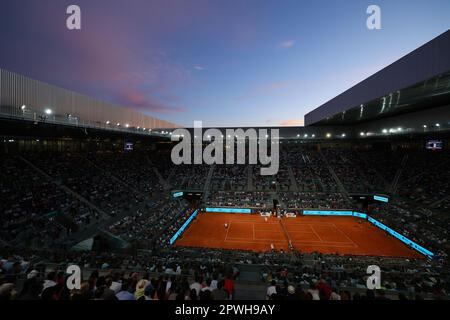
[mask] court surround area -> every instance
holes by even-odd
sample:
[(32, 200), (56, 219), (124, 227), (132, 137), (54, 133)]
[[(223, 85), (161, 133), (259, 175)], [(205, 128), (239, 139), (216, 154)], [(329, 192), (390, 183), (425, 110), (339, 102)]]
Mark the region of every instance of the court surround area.
[(289, 240), (296, 251), (309, 253), (316, 252), (335, 254), (383, 256), (395, 257), (422, 258), (420, 254), (393, 237), (364, 220), (353, 217), (319, 216), (299, 216), (292, 218), (263, 217), (257, 214), (217, 213), (207, 212), (198, 214), (174, 245), (179, 246), (216, 248), (261, 251), (270, 251), (273, 245), (275, 250), (289, 250)]

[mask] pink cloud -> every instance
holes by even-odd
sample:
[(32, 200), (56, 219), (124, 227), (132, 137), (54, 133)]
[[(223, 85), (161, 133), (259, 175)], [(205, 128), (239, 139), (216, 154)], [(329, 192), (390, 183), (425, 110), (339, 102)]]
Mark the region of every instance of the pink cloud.
[(155, 99), (151, 96), (141, 91), (133, 90), (124, 93), (118, 98), (121, 104), (145, 111), (151, 111), (161, 113), (178, 113), (186, 111), (184, 107), (176, 106), (171, 106), (162, 103)]
[[(190, 24), (198, 13), (187, 5), (181, 6), (190, 13), (186, 15), (181, 7), (170, 3), (164, 3), (159, 6), (151, 2), (137, 0), (150, 10), (138, 10), (142, 6), (130, 6), (129, 10), (135, 10), (133, 17), (137, 20), (145, 21), (148, 28), (136, 28), (139, 24), (132, 23), (117, 14), (120, 10), (112, 10), (104, 13), (106, 20), (116, 21), (114, 25), (102, 23), (105, 19), (86, 19), (86, 24), (80, 33), (70, 32), (63, 28), (52, 27), (47, 30), (47, 37), (55, 43), (60, 43), (58, 56), (64, 56), (64, 59), (54, 59), (44, 53), (37, 56), (44, 57), (38, 67), (43, 70), (42, 74), (46, 75), (43, 80), (53, 83), (60, 83), (63, 87), (110, 102), (151, 112), (165, 113), (182, 112), (186, 109), (178, 106), (180, 98), (177, 94), (179, 88), (186, 88), (192, 81), (190, 72), (183, 66), (174, 61), (162, 51), (160, 42), (162, 37)], [(99, 6), (93, 6), (90, 12), (93, 16)], [(118, 2), (116, 6), (127, 6)], [(140, 41), (145, 37), (145, 45)], [(153, 14), (151, 18), (147, 17), (149, 13)]]
[(303, 126), (304, 124), (304, 120), (302, 119), (289, 119), (287, 120), (281, 121), (279, 125), (282, 126)]

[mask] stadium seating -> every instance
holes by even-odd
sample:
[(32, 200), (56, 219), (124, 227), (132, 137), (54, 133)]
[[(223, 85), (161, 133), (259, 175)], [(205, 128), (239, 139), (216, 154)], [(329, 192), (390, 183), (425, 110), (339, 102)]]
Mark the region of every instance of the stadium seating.
[[(450, 252), (448, 211), (450, 207), (448, 170), (441, 171), (449, 164), (449, 153), (427, 153), (422, 150), (385, 150), (307, 145), (285, 145), (281, 149), (280, 170), (277, 176), (263, 176), (259, 174), (260, 165), (172, 165), (168, 151), (126, 153), (117, 151), (79, 152), (41, 152), (1, 155), (0, 172), (1, 212), (0, 221), (3, 227), (0, 235), (1, 283), (14, 283), (19, 298), (26, 299), (37, 292), (28, 292), (24, 282), (33, 269), (40, 271), (33, 278), (57, 277), (67, 264), (75, 263), (94, 271), (86, 283), (87, 289), (70, 293), (73, 299), (100, 299), (115, 298), (121, 287), (131, 292), (135, 299), (216, 299), (245, 297), (245, 287), (233, 292), (221, 289), (226, 283), (243, 281), (240, 270), (248, 265), (260, 271), (261, 297), (271, 299), (369, 299), (390, 297), (403, 299), (442, 298), (449, 292), (448, 256)], [(251, 252), (241, 250), (171, 247), (168, 241), (190, 216), (195, 208), (184, 199), (171, 198), (169, 190), (200, 190), (208, 192), (202, 205), (220, 207), (225, 206), (271, 210), (275, 198), (284, 209), (358, 209), (357, 203), (348, 198), (348, 193), (375, 193), (390, 194), (391, 203), (371, 205), (369, 214), (414, 241), (432, 250), (437, 255), (433, 261), (361, 256), (341, 256), (321, 253)], [(131, 249), (125, 252), (102, 252), (74, 253), (66, 249), (86, 233), (100, 226), (103, 231), (128, 243)], [(364, 290), (365, 267), (371, 263), (383, 266), (383, 292), (375, 295)], [(136, 289), (143, 278), (153, 285), (144, 294)], [(70, 299), (69, 294), (60, 288), (58, 299)], [(277, 293), (266, 297), (266, 286), (273, 287), (268, 291)], [(100, 283), (95, 291), (92, 286), (93, 279)], [(12, 291), (2, 290), (1, 294), (8, 296)], [(206, 290), (196, 292), (197, 284)], [(118, 291), (108, 295), (108, 288)]]

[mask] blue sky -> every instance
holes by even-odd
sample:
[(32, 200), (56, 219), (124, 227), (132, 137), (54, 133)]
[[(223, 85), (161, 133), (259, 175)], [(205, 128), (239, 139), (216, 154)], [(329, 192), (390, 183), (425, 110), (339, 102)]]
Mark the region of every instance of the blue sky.
[[(432, 0), (428, 1), (404, 0), (377, 1), (221, 0), (210, 1), (200, 0), (71, 0), (2, 0), (0, 4), (0, 38), (3, 44), (0, 53), (0, 67), (111, 102), (126, 106), (183, 125), (192, 126), (194, 120), (202, 120), (205, 126), (262, 126), (301, 125), (305, 114), (421, 45), (449, 29), (450, 21), (450, 1)], [(70, 31), (65, 27), (66, 9), (69, 4), (79, 4), (82, 15), (82, 30)], [(371, 30), (366, 29), (367, 8), (371, 3), (381, 7), (382, 30)]]

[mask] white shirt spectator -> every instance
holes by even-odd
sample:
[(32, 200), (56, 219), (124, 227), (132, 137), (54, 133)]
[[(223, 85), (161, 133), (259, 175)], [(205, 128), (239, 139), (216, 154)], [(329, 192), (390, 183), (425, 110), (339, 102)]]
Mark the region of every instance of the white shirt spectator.
[(210, 288), (212, 289), (210, 290), (216, 290), (217, 288), (218, 281), (213, 279), (211, 282)]
[(341, 296), (337, 293), (333, 291), (330, 296), (330, 300), (341, 300)]
[(196, 290), (197, 295), (199, 295), (201, 288), (201, 284), (197, 282), (195, 282), (191, 284), (190, 287), (191, 290), (194, 289)]
[(120, 292), (122, 285), (120, 282), (116, 282), (114, 280), (111, 284), (110, 289), (114, 291), (116, 295), (119, 291)]
[(267, 290), (267, 297), (268, 299), (273, 295), (271, 294), (275, 294), (277, 293), (276, 288), (277, 287), (272, 285), (268, 287)]
[(315, 300), (320, 300), (319, 291), (320, 290), (314, 289), (308, 289), (308, 291), (307, 292), (311, 294), (314, 301)]

